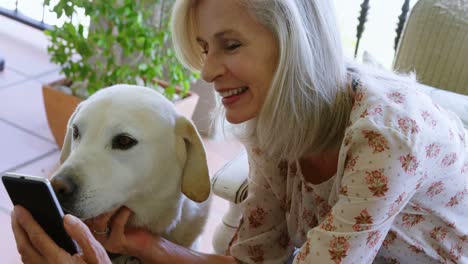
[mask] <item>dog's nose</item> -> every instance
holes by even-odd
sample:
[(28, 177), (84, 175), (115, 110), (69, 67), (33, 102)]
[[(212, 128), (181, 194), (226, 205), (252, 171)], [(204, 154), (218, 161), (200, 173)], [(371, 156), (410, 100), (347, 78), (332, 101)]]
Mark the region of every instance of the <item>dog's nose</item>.
[(68, 198), (72, 197), (75, 192), (77, 188), (77, 186), (73, 180), (72, 177), (68, 176), (61, 175), (57, 175), (51, 180), (51, 184), (53, 188), (59, 199), (60, 200), (65, 200)]

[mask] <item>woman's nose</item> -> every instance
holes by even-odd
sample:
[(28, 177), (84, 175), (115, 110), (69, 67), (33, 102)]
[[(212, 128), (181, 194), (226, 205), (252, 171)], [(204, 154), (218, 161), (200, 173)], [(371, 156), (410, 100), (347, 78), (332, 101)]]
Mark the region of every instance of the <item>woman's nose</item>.
[(221, 61), (216, 54), (207, 54), (207, 56), (204, 62), (203, 67), (201, 73), (203, 80), (204, 80), (209, 83), (213, 82), (216, 79), (224, 74), (225, 68), (225, 67)]

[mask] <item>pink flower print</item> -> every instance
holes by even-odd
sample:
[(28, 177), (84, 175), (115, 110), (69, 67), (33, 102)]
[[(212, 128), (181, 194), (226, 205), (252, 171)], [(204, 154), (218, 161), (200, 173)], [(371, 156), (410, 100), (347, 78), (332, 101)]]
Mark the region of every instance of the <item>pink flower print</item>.
[(434, 158), (438, 156), (441, 150), (441, 145), (437, 143), (433, 143), (426, 147), (426, 157), (429, 158)]
[(351, 143), (353, 135), (353, 133), (354, 132), (350, 131), (349, 132), (345, 134), (344, 141), (344, 145), (347, 146)]
[(373, 195), (377, 197), (381, 197), (385, 195), (385, 194), (388, 190), (388, 179), (384, 174), (384, 170), (382, 169), (377, 169), (379, 170), (370, 171), (366, 171), (367, 176), (366, 177), (366, 183), (368, 184), (368, 188), (372, 193)]
[(445, 155), (442, 160), (441, 162), (442, 166), (447, 167), (453, 165), (457, 160), (457, 153), (448, 153), (450, 154)]
[(296, 257), (296, 260), (300, 263), (305, 261), (307, 257), (310, 253), (310, 241), (308, 238), (305, 244), (299, 252)]
[(427, 111), (423, 111), (421, 114), (421, 115), (423, 119), (427, 124), (433, 128), (436, 127), (437, 123), (437, 121), (433, 119), (429, 112)]
[(379, 241), (381, 237), (381, 235), (379, 231), (370, 231), (367, 237), (367, 246), (370, 248), (374, 248), (376, 246)]
[(348, 186), (342, 185), (340, 188), (339, 193), (342, 195), (346, 195), (344, 196), (348, 195)]
[(354, 92), (353, 103), (352, 101), (353, 105), (353, 109), (358, 106), (360, 106), (362, 101), (364, 97), (364, 93), (360, 90), (358, 90), (355, 94)]
[(360, 156), (353, 157), (352, 154), (348, 154), (346, 158), (345, 165), (345, 170), (352, 171), (353, 171), (356, 164), (357, 160), (359, 157)]
[(406, 194), (406, 192), (402, 192), (392, 204), (387, 214), (388, 216), (392, 216), (396, 213), (397, 213), (398, 210), (400, 207), (401, 202), (402, 204), (403, 198)]
[(325, 201), (320, 195), (316, 194), (314, 194), (314, 200), (316, 204), (316, 206), (320, 205), (320, 204), (325, 202)]
[(405, 99), (402, 93), (398, 92), (394, 91), (396, 92), (388, 93), (387, 96), (388, 98), (395, 103), (400, 104), (404, 103)]
[(310, 228), (316, 227), (318, 223), (316, 218), (315, 216), (311, 210), (304, 209), (302, 215), (302, 220), (307, 223)]
[(449, 131), (449, 139), (452, 140), (454, 139), (454, 134), (452, 130), (450, 128)]
[(402, 165), (402, 167), (407, 174), (412, 175), (414, 174), (417, 169), (419, 165), (419, 163), (416, 158), (417, 157), (410, 155), (412, 154), (408, 154), (405, 156), (400, 156), (400, 158), (399, 158)]
[(383, 109), (381, 105), (379, 105), (371, 109), (365, 109), (363, 113), (362, 113), (360, 117), (363, 118), (367, 117), (365, 116), (381, 115), (383, 111)]
[(385, 263), (390, 264), (400, 264), (400, 262), (395, 258), (385, 258), (386, 263), (385, 261)]
[(425, 122), (426, 121), (431, 117), (429, 116), (431, 116), (429, 112), (427, 111), (423, 111), (421, 112), (421, 116)]
[(256, 208), (251, 210), (250, 213), (249, 218), (248, 216), (249, 224), (250, 228), (257, 228), (265, 223), (265, 219), (267, 215), (267, 213), (263, 208), (259, 207)]
[(333, 216), (330, 212), (320, 226), (323, 229), (327, 231), (335, 231), (337, 229), (336, 226), (333, 225)]
[(367, 108), (366, 108), (362, 114), (359, 116), (362, 118), (364, 118), (369, 115), (369, 112)]
[(289, 212), (291, 207), (291, 199), (286, 196), (288, 195), (284, 195), (282, 199), (280, 201), (280, 208), (285, 212)]
[(462, 255), (462, 245), (459, 243), (457, 243), (453, 245), (452, 246), (449, 253), (450, 255), (450, 260), (454, 262), (454, 263), (458, 263), (458, 261)]
[(465, 143), (465, 134), (461, 133), (459, 134), (459, 138), (461, 142), (461, 143)]
[(403, 214), (402, 220), (403, 222), (402, 226), (407, 227), (412, 227), (416, 225), (422, 221), (425, 220), (424, 216), (420, 215), (412, 214)]
[(468, 242), (468, 235), (464, 235), (459, 237), (460, 242), (465, 243), (463, 242)]
[(415, 188), (416, 190), (420, 188), (423, 183), (428, 179), (428, 174), (426, 171), (422, 174), (424, 175), (418, 179), (417, 183)]
[(439, 255), (440, 259), (441, 260), (445, 263), (447, 263), (446, 261), (447, 257), (446, 259), (446, 253), (444, 249), (439, 246), (436, 250), (437, 254)]
[(340, 264), (343, 258), (345, 258), (349, 249), (349, 245), (348, 240), (346, 237), (340, 236), (333, 236), (333, 239), (330, 241), (329, 246), (329, 250), (328, 250), (332, 260), (336, 263), (334, 264)]
[(455, 206), (459, 204), (464, 200), (465, 196), (466, 195), (468, 191), (465, 189), (464, 191), (458, 192), (453, 196), (451, 197), (449, 202), (444, 206), (448, 207), (452, 207)]
[(319, 217), (322, 219), (327, 216), (329, 212), (330, 212), (332, 208), (328, 203), (322, 203), (319, 207)]
[(369, 225), (373, 224), (373, 220), (371, 215), (370, 215), (366, 209), (362, 209), (364, 210), (361, 210), (360, 215), (355, 217), (355, 223), (353, 226), (353, 230), (358, 231), (363, 231), (368, 229), (370, 227), (362, 225)]
[(411, 251), (417, 254), (423, 252), (424, 252), (424, 251), (421, 246), (413, 245), (412, 245), (408, 247)]
[(262, 248), (262, 245), (249, 245), (248, 248), (248, 254), (251, 259), (255, 262), (263, 262), (264, 260), (264, 252)]
[(449, 222), (448, 221), (447, 226), (453, 229), (454, 227), (455, 229), (455, 223), (453, 222)]
[(381, 105), (377, 105), (379, 106), (376, 106), (373, 110), (371, 114), (375, 115), (378, 114), (380, 115), (381, 113), (382, 115), (383, 109)]
[(465, 162), (461, 170), (462, 175), (463, 174), (468, 173), (468, 162)]
[(438, 182), (433, 182), (428, 188), (426, 192), (427, 195), (432, 198), (436, 195), (440, 194), (441, 192), (445, 190), (445, 187), (443, 181), (436, 181)]
[(384, 240), (382, 245), (387, 248), (396, 240), (397, 236), (396, 232), (392, 231), (389, 231), (387, 234), (387, 235)]
[(444, 240), (448, 232), (449, 231), (445, 228), (441, 226), (437, 227), (434, 227), (430, 233), (430, 237), (437, 241), (442, 242), (440, 241)]
[(415, 211), (425, 213), (432, 213), (430, 212), (426, 209), (421, 206), (421, 205), (417, 203), (413, 203), (411, 206), (411, 208)]
[(385, 151), (387, 149), (389, 149), (387, 140), (386, 139), (383, 135), (375, 131), (363, 130), (362, 132), (364, 136), (368, 141), (368, 145), (372, 148), (374, 149), (372, 153), (377, 153)]
[(398, 125), (401, 130), (405, 133), (409, 133), (414, 134), (418, 133), (420, 131), (419, 126), (418, 126), (416, 121), (410, 118), (406, 117), (400, 117), (398, 120)]

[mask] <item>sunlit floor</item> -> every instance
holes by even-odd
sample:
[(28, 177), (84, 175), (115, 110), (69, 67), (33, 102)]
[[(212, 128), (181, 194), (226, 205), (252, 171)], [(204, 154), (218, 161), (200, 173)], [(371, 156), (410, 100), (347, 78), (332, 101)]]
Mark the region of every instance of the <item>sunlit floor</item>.
[[(4, 17), (0, 16), (0, 57), (6, 58), (6, 69), (0, 73), (0, 173), (11, 171), (26, 174), (49, 177), (58, 165), (60, 152), (54, 141), (47, 124), (43, 105), (41, 88), (42, 84), (56, 80), (60, 77), (58, 66), (50, 63), (46, 50), (47, 40), (41, 32)], [(10, 225), (10, 214), (12, 205), (1, 183), (0, 186), (0, 263), (21, 263), (15, 244)], [(234, 142), (228, 142), (221, 140), (205, 139), (210, 175), (212, 175), (239, 151), (239, 144)], [(201, 244), (201, 250), (205, 252), (212, 252), (211, 242), (214, 229), (221, 219), (228, 206), (227, 202), (215, 196), (206, 230), (202, 235)]]

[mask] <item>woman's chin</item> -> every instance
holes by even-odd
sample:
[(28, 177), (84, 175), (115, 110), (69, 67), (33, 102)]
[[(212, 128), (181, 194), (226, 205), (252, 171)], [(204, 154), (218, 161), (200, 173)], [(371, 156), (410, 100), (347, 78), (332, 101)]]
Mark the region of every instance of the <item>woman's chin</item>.
[(255, 115), (243, 115), (236, 113), (229, 113), (229, 111), (227, 111), (226, 114), (226, 119), (229, 123), (234, 124), (239, 124), (247, 121), (255, 117), (253, 116)]

